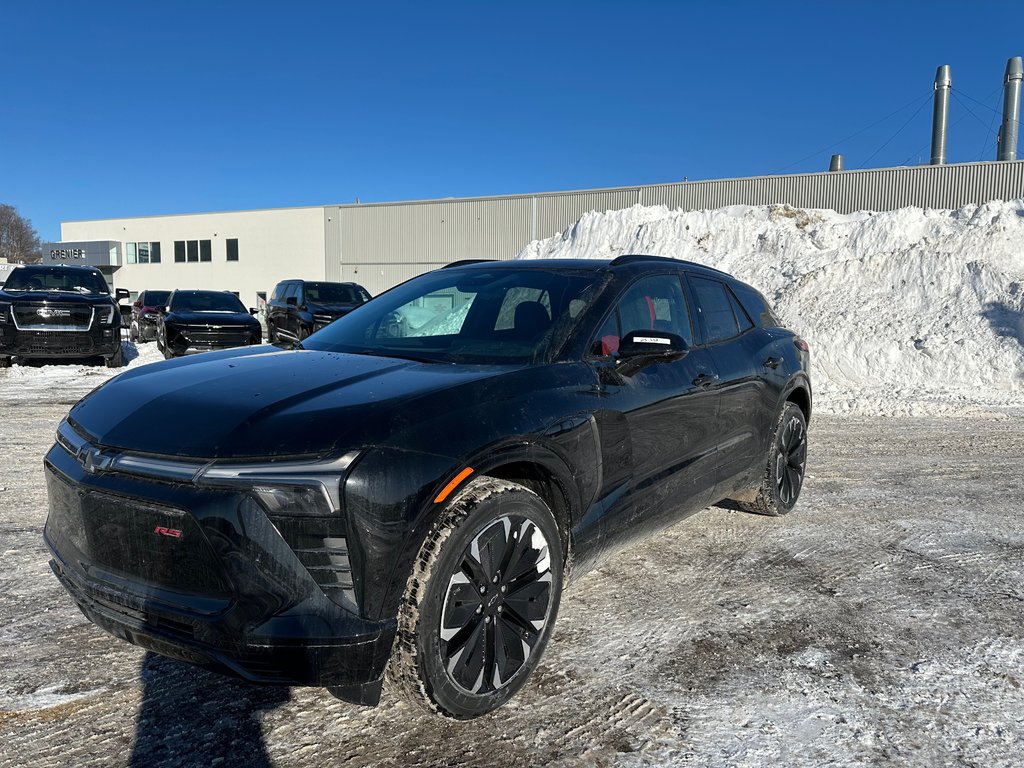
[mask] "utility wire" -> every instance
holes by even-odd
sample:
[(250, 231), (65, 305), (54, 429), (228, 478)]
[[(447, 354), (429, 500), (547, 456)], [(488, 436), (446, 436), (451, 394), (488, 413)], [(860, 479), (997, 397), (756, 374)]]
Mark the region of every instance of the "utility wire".
[(925, 106), (930, 99), (927, 98), (921, 102), (910, 118), (902, 124), (898, 130), (866, 159), (859, 167), (862, 169), (880, 152), (890, 143), (909, 125)]
[[(993, 110), (993, 114), (990, 120), (987, 131), (983, 141), (982, 149), (979, 155), (979, 161), (983, 160), (987, 143), (993, 131), (994, 120), (999, 113), (995, 110)], [(992, 95), (998, 94), (1002, 87), (997, 87), (997, 88)], [(998, 150), (998, 134), (997, 136), (997, 152)]]
[[(908, 108), (917, 102), (919, 97), (914, 97), (913, 99), (894, 111), (882, 118), (859, 130), (853, 134), (830, 144), (803, 157), (781, 168), (773, 173), (779, 174), (815, 156), (818, 156), (832, 148), (851, 140)], [(931, 93), (929, 90), (929, 97)]]
[(960, 105), (964, 107), (964, 109), (982, 125), (982, 127), (987, 127), (982, 118), (978, 117), (978, 116), (954, 91), (953, 93), (954, 97)]

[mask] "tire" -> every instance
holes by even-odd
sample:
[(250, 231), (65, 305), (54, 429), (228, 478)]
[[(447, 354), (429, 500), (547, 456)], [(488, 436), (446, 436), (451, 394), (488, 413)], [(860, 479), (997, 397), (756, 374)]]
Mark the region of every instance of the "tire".
[(278, 344), (278, 339), (275, 327), (272, 323), (268, 321), (267, 326), (267, 335), (268, 343), (273, 344)]
[(110, 357), (104, 359), (105, 366), (108, 368), (116, 368), (121, 367), (125, 364), (123, 350), (123, 346), (119, 344), (117, 351)]
[(407, 584), (398, 619), (398, 629), (387, 678), (402, 697), (433, 712), (457, 719), (472, 719), (502, 706), (523, 686), (543, 654), (557, 616), (563, 576), (563, 549), (558, 527), (548, 507), (539, 496), (519, 484), (487, 477), (476, 477), (447, 506), (426, 537)]
[(752, 501), (737, 502), (745, 511), (768, 516), (780, 516), (790, 513), (795, 505), (802, 487), (806, 467), (807, 445), (807, 424), (802, 409), (788, 401), (777, 419), (762, 481)]
[(5, 356), (0, 356), (0, 369), (7, 368), (11, 366), (12, 362), (12, 358)]
[(169, 347), (163, 347), (161, 350), (165, 359), (168, 360), (175, 358), (176, 356), (170, 349)]

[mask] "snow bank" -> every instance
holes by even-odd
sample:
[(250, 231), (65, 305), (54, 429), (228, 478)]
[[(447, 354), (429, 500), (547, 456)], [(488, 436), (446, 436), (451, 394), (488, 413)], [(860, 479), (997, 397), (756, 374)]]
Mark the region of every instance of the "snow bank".
[(803, 210), (785, 206), (737, 206), (711, 211), (671, 211), (661, 205), (587, 214), (562, 234), (528, 244), (519, 258), (606, 258), (628, 253), (655, 254), (690, 260), (724, 270), (762, 290), (788, 325), (805, 337), (811, 345), (817, 405), (828, 411), (901, 414), (960, 412), (981, 407), (1024, 404), (1024, 199), (967, 206), (955, 211), (911, 208), (888, 212), (842, 215), (830, 210)]

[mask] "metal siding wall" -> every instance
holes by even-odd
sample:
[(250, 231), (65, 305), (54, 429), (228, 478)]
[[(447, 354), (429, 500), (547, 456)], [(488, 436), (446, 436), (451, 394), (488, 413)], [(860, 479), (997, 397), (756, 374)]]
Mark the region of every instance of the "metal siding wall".
[[(711, 209), (740, 204), (753, 205), (786, 204), (804, 208), (830, 208), (844, 214), (860, 210), (891, 210), (908, 206), (955, 208), (971, 203), (1024, 197), (1024, 161), (1012, 161), (744, 178), (504, 197), (383, 204), (332, 206), (324, 209), (328, 273), (361, 283), (375, 294), (414, 275), (456, 260), (474, 258), (510, 259), (534, 237), (544, 238), (563, 231), (589, 211), (619, 210), (640, 203), (688, 210)], [(336, 221), (325, 221), (336, 212)]]
[(341, 235), (341, 212), (337, 206), (326, 206), (324, 210), (325, 244), (325, 279), (329, 281), (341, 281), (342, 252)]

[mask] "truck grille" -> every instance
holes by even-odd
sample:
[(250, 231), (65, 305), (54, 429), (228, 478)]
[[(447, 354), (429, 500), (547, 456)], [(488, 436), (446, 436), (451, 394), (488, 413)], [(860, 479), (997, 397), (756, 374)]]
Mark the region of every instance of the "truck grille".
[(91, 335), (78, 332), (58, 331), (25, 331), (14, 334), (13, 344), (9, 350), (11, 354), (28, 356), (34, 354), (79, 355), (85, 357), (94, 354), (96, 349), (94, 341)]
[(247, 329), (231, 327), (225, 328), (214, 328), (187, 326), (181, 330), (182, 337), (186, 340), (189, 346), (200, 347), (223, 347), (240, 346), (248, 344), (250, 339), (250, 333)]
[(92, 323), (93, 309), (88, 306), (72, 304), (58, 304), (14, 305), (13, 310), (13, 316), (16, 328), (20, 330), (30, 330), (59, 332), (64, 331), (88, 331)]

